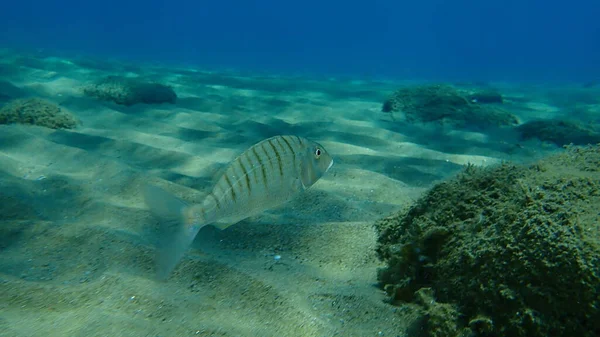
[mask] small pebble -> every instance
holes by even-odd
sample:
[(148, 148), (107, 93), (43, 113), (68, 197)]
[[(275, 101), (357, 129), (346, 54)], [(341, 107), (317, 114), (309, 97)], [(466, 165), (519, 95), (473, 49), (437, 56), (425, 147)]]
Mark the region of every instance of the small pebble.
[(275, 261), (279, 261), (281, 258), (281, 256), (279, 255), (275, 255), (274, 258)]

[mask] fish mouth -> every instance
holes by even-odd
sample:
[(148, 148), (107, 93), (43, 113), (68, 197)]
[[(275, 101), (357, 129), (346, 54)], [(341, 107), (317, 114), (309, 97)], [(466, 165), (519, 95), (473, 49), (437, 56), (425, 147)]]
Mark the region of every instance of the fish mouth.
[(329, 165), (326, 170), (327, 172), (332, 166), (334, 161), (332, 160), (334, 159), (332, 159)]

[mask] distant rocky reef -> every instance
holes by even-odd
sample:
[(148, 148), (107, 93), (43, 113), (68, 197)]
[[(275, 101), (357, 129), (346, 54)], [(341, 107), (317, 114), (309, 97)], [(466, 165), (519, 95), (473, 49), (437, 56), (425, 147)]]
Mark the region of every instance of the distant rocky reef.
[(518, 124), (518, 120), (516, 116), (498, 106), (503, 102), (502, 96), (497, 92), (490, 90), (469, 92), (457, 89), (450, 85), (436, 84), (404, 87), (394, 92), (383, 104), (382, 112), (391, 113), (394, 118), (405, 120), (409, 122), (435, 122), (448, 124), (458, 127), (467, 127), (484, 128), (490, 126), (512, 126)]
[[(390, 114), (395, 121), (410, 123), (435, 123), (465, 129), (484, 130), (491, 127), (510, 128), (515, 130), (517, 135), (523, 140), (536, 139), (561, 146), (570, 144), (583, 145), (600, 143), (600, 130), (598, 126), (593, 124), (585, 125), (580, 121), (574, 120), (566, 111), (564, 119), (538, 119), (521, 123), (517, 117), (504, 105), (505, 99), (499, 92), (491, 88), (475, 89), (466, 89), (444, 84), (434, 84), (403, 87), (395, 91), (383, 102), (382, 111)], [(561, 109), (568, 109), (563, 102)]]
[(174, 104), (177, 99), (177, 95), (171, 87), (164, 84), (149, 82), (136, 78), (131, 78), (115, 76), (109, 76), (86, 86), (82, 89), (85, 95), (107, 101), (111, 101), (117, 104), (128, 106), (136, 104), (156, 104), (169, 103)]
[(580, 145), (600, 143), (600, 133), (591, 126), (584, 125), (580, 122), (557, 119), (541, 119), (527, 122), (517, 127), (517, 131), (522, 139), (530, 139), (534, 138), (555, 144), (559, 146), (570, 144)]

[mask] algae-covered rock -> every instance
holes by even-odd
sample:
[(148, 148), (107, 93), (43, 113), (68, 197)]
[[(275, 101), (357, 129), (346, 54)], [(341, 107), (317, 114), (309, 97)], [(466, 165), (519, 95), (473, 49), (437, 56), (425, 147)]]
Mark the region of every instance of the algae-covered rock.
[(415, 292), (415, 302), (423, 308), (422, 313), (423, 319), (419, 323), (422, 327), (426, 335), (432, 337), (436, 337), (457, 336), (461, 328), (459, 324), (459, 319), (460, 313), (456, 306), (451, 304), (437, 302), (435, 298), (434, 291), (430, 288), (423, 287)]
[[(514, 337), (571, 336), (592, 337), (600, 334), (600, 145), (585, 148), (571, 147), (562, 154), (550, 157), (528, 167), (505, 163), (488, 169), (469, 166), (454, 179), (436, 185), (408, 209), (380, 221), (376, 225), (379, 235), (377, 253), (389, 265), (379, 271), (378, 280), (394, 302), (423, 303), (423, 289), (431, 289), (437, 304), (448, 304), (460, 311), (436, 328), (430, 319), (427, 329), (429, 336), (509, 336)], [(447, 306), (446, 313), (453, 312)]]
[(517, 129), (522, 139), (527, 139), (536, 138), (542, 141), (551, 142), (560, 146), (569, 144), (582, 145), (593, 144), (600, 143), (600, 133), (588, 127), (576, 122), (564, 120), (553, 119), (551, 120), (538, 120), (530, 121), (518, 126)]
[(41, 126), (56, 129), (70, 129), (76, 127), (79, 122), (71, 113), (64, 111), (57, 105), (48, 101), (38, 98), (15, 99), (0, 109), (0, 124), (28, 124)]
[(110, 76), (93, 84), (86, 86), (83, 90), (84, 94), (103, 100), (112, 101), (118, 104), (128, 106), (141, 103), (148, 104), (175, 103), (177, 98), (175, 91), (171, 87), (157, 83), (150, 83), (139, 79), (114, 76)]
[[(391, 113), (395, 116), (402, 115), (407, 122), (441, 122), (460, 127), (475, 127), (510, 126), (518, 124), (516, 116), (500, 108), (481, 103), (474, 96), (478, 93), (465, 94), (448, 85), (424, 85), (420, 86), (402, 88), (393, 93), (383, 104), (382, 111)], [(499, 100), (495, 95), (492, 99), (491, 94), (480, 93), (477, 97), (487, 103), (491, 100)]]
[[(439, 118), (450, 114), (455, 111), (462, 109), (469, 104), (468, 100), (459, 94), (453, 87), (445, 85), (425, 85), (421, 86), (407, 87), (398, 90), (391, 95), (384, 103), (382, 110), (384, 112), (390, 112), (403, 111), (408, 115), (407, 117), (426, 121), (439, 119)], [(431, 109), (433, 113), (425, 115), (417, 110), (422, 108)]]

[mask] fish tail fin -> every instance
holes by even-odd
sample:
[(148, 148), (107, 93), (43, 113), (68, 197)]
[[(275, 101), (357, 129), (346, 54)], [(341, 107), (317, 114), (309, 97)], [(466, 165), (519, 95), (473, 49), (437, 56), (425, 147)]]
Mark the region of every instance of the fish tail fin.
[(155, 186), (145, 186), (144, 194), (145, 202), (154, 215), (161, 219), (160, 225), (158, 247), (156, 261), (156, 275), (159, 280), (163, 280), (167, 279), (187, 250), (202, 227), (207, 224), (197, 215), (201, 212), (194, 212), (198, 206), (190, 206), (183, 201), (167, 192)]

